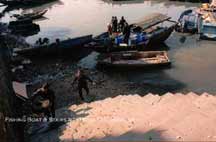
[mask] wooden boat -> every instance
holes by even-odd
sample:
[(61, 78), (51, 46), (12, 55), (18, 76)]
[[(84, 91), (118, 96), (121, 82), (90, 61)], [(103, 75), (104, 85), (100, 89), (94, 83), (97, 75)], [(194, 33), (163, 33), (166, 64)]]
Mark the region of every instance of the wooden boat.
[(200, 35), (200, 39), (215, 40), (216, 40), (216, 21), (215, 17), (211, 17), (214, 15), (208, 15), (210, 16), (205, 19), (201, 18), (200, 21), (199, 27), (198, 31)]
[(48, 45), (39, 46), (35, 46), (31, 48), (21, 49), (16, 51), (16, 53), (17, 53), (24, 56), (32, 58), (37, 57), (43, 57), (54, 56), (71, 55), (76, 55), (76, 53), (78, 53), (83, 45), (88, 43), (92, 41), (92, 35), (88, 35), (84, 36), (71, 39), (69, 39), (62, 41), (58, 43), (52, 43)]
[(12, 6), (16, 6), (20, 5), (25, 6), (23, 5), (27, 6), (31, 6), (44, 4), (49, 2), (56, 1), (54, 0), (0, 0), (0, 4), (1, 3), (5, 5)]
[[(102, 33), (102, 34), (95, 37), (93, 41), (89, 46), (90, 47), (99, 52), (112, 52), (119, 51), (140, 50), (147, 50), (152, 49), (153, 45), (162, 43), (170, 36), (174, 29), (177, 23), (173, 21), (169, 20), (172, 18), (165, 15), (158, 13), (154, 13), (150, 15), (145, 17), (141, 21), (137, 23), (131, 24), (131, 36), (129, 41), (131, 41), (131, 44), (118, 43), (114, 43), (116, 39), (111, 38), (107, 32)], [(138, 35), (142, 35), (142, 37), (144, 40), (140, 42), (136, 42), (133, 38), (133, 36), (138, 37)]]
[(171, 63), (167, 55), (167, 52), (165, 51), (124, 51), (122, 52), (116, 52), (111, 53), (106, 57), (98, 61), (97, 65), (98, 67), (102, 67), (121, 68), (134, 68), (132, 69), (139, 68), (149, 68), (156, 67), (169, 66)]
[(179, 32), (188, 33), (196, 33), (198, 29), (198, 18), (199, 18), (197, 13), (193, 10), (191, 9), (187, 9), (189, 10), (184, 11), (180, 16), (178, 20), (178, 25), (175, 30)]
[(38, 19), (43, 17), (43, 15), (49, 10), (44, 10), (42, 11), (36, 12), (24, 14), (22, 15), (16, 15), (18, 14), (12, 15), (19, 20), (29, 19), (32, 20)]

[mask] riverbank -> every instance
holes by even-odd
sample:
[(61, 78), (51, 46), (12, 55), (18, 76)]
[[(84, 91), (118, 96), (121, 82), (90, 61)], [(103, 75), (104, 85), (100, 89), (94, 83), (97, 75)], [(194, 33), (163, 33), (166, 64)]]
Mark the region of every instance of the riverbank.
[[(54, 90), (56, 97), (56, 107), (58, 108), (66, 106), (70, 104), (78, 104), (82, 103), (78, 94), (78, 91), (74, 85), (74, 88), (71, 84), (74, 79), (75, 72), (81, 64), (80, 62), (85, 61), (85, 58), (81, 61), (76, 61), (69, 59), (48, 59), (43, 61), (37, 60), (32, 60), (31, 59), (32, 63), (28, 65), (22, 70), (18, 72), (14, 73), (14, 80), (21, 82), (25, 82), (31, 85), (31, 93), (38, 88), (44, 83), (46, 82), (50, 83), (51, 90)], [(137, 80), (136, 82), (132, 80), (130, 82), (129, 77), (133, 78), (135, 74), (139, 74), (142, 73), (147, 75), (153, 71), (154, 72), (156, 70), (140, 71), (120, 71), (115, 73), (114, 71), (101, 71), (94, 68), (90, 68), (85, 70), (86, 74), (87, 74), (96, 82), (96, 86), (89, 83), (90, 92), (89, 96), (85, 96), (86, 102), (90, 102), (98, 100), (102, 100), (110, 97), (114, 97), (120, 95), (132, 93), (142, 94), (146, 94), (150, 92), (161, 95), (169, 91), (174, 92), (183, 91), (188, 92), (188, 90), (184, 89), (184, 85), (178, 82), (165, 82), (162, 80), (156, 82), (153, 80), (146, 79), (141, 81)], [(93, 51), (89, 56), (85, 57), (87, 61), (92, 60), (88, 58), (94, 53)], [(158, 71), (159, 74), (163, 71)], [(124, 76), (124, 78), (121, 77)]]

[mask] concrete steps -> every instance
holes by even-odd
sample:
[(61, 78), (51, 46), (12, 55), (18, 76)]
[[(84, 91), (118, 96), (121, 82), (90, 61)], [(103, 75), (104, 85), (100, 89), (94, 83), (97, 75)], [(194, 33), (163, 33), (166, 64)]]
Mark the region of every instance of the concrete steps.
[(186, 94), (178, 93), (167, 93), (161, 96), (150, 93), (142, 97), (136, 94), (134, 95), (131, 94), (126, 96), (120, 95), (114, 98), (107, 98), (107, 99), (90, 103), (86, 103), (79, 105), (73, 105), (69, 107), (60, 109), (56, 111), (58, 117), (73, 117), (74, 119), (69, 122), (58, 130), (60, 141), (83, 141), (87, 140), (108, 141), (142, 141), (146, 140), (169, 141), (216, 141), (216, 96), (206, 93), (199, 95), (195, 93), (191, 92)]

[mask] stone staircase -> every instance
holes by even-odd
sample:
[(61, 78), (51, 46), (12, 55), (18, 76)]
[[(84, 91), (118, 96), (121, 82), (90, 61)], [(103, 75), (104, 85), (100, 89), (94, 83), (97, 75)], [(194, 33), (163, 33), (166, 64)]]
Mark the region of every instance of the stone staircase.
[[(90, 103), (86, 103), (79, 105), (73, 105), (67, 108), (63, 108), (56, 111), (58, 118), (66, 117), (73, 118), (73, 119), (60, 128), (55, 133), (58, 137), (56, 141), (84, 141), (88, 140), (97, 141), (171, 141), (216, 141), (216, 96), (206, 93), (199, 95), (191, 92), (187, 94), (175, 93), (177, 94), (167, 93), (163, 96), (155, 95), (150, 93), (142, 97), (138, 95), (128, 95), (126, 96), (120, 95), (114, 98), (107, 98), (107, 99)], [(34, 140), (55, 142), (50, 136), (49, 138), (41, 136)], [(54, 135), (54, 131), (48, 133), (45, 135)]]

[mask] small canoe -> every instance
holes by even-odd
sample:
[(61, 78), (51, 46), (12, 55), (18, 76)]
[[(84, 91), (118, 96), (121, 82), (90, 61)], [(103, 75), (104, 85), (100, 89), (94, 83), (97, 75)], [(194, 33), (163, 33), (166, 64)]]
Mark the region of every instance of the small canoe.
[(30, 13), (20, 15), (14, 14), (16, 15), (12, 15), (19, 20), (29, 19), (32, 20), (38, 19), (43, 17), (43, 15), (49, 10), (44, 10), (42, 11)]
[(167, 55), (167, 52), (165, 51), (145, 51), (147, 52), (141, 51), (128, 51), (124, 52), (119, 52), (111, 53), (104, 58), (98, 61), (97, 66), (99, 67), (103, 67), (120, 68), (134, 68), (132, 69), (139, 68), (147, 68), (160, 67), (169, 66), (171, 63)]
[(19, 55), (25, 56), (30, 58), (41, 57), (56, 56), (71, 55), (75, 55), (76, 57), (76, 53), (78, 53), (83, 45), (88, 43), (92, 41), (92, 35), (87, 35), (85, 36), (79, 37), (71, 39), (66, 39), (68, 40), (61, 41), (58, 43), (53, 43), (46, 45), (40, 46), (36, 46), (29, 48), (17, 50), (16, 53), (21, 54)]

